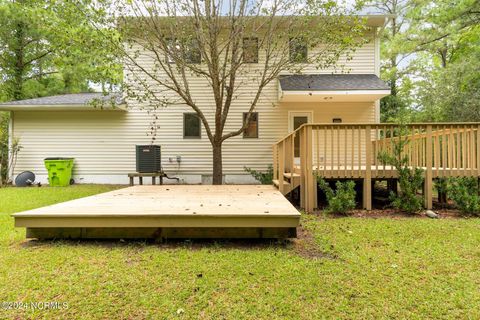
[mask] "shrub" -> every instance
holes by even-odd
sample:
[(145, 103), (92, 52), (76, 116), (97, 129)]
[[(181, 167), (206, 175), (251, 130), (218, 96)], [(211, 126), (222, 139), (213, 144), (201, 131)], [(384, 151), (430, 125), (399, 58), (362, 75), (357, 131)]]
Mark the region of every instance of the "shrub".
[(271, 185), (273, 182), (273, 166), (269, 165), (266, 172), (258, 171), (244, 166), (244, 170), (250, 174), (258, 181), (262, 184), (265, 185)]
[(470, 215), (475, 215), (480, 216), (480, 202), (479, 189), (478, 184), (476, 178), (469, 178), (466, 177), (462, 178), (454, 178), (450, 179), (447, 190), (450, 198), (454, 201), (455, 205), (462, 213)]
[(320, 189), (325, 193), (327, 201), (327, 206), (324, 210), (328, 213), (346, 213), (351, 210), (355, 208), (356, 204), (355, 200), (356, 196), (355, 186), (355, 182), (350, 180), (345, 182), (337, 181), (335, 185), (336, 187), (334, 191), (327, 182), (321, 177), (317, 177), (317, 179)]
[(438, 178), (435, 182), (435, 187), (438, 193), (438, 200), (440, 204), (446, 204), (447, 202), (447, 197), (449, 181), (447, 178)]
[(400, 189), (398, 194), (391, 192), (389, 198), (393, 207), (408, 213), (414, 214), (419, 212), (423, 207), (423, 201), (422, 197), (417, 195), (417, 191), (422, 187), (424, 181), (423, 176), (423, 169), (419, 168), (412, 168), (408, 166), (408, 157), (402, 155), (403, 148), (408, 144), (408, 140), (400, 137), (399, 140), (394, 142), (392, 154), (385, 152), (381, 153), (378, 157), (380, 162), (384, 164), (395, 166), (398, 176), (398, 180)]

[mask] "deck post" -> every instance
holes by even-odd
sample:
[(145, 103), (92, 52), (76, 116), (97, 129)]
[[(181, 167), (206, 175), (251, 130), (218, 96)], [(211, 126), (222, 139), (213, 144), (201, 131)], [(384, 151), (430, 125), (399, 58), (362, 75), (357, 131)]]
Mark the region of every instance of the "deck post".
[(432, 167), (432, 129), (432, 125), (428, 124), (426, 128), (426, 167), (424, 187), (425, 203), (425, 209), (432, 209), (433, 204), (432, 201), (433, 184), (432, 173), (433, 168)]
[(312, 126), (307, 126), (305, 131), (306, 135), (305, 143), (306, 143), (305, 147), (306, 157), (306, 189), (308, 190), (306, 198), (306, 208), (305, 208), (307, 212), (312, 212), (316, 205), (315, 201), (316, 197), (316, 180), (314, 176), (313, 167), (313, 147), (312, 130)]
[(273, 147), (273, 180), (278, 180), (278, 148), (277, 144), (274, 144)]
[(285, 142), (283, 139), (280, 143), (279, 152), (279, 162), (278, 185), (279, 190), (282, 194), (286, 194), (284, 192), (284, 182), (285, 162)]
[(307, 174), (306, 169), (306, 154), (305, 156), (306, 137), (305, 133), (306, 133), (305, 127), (299, 129), (296, 133), (300, 135), (299, 139), (300, 149), (299, 147), (300, 159), (300, 207), (307, 209), (306, 208), (307, 192), (308, 194), (307, 187), (306, 178)]
[(372, 162), (371, 158), (372, 154), (372, 144), (370, 143), (371, 139), (371, 126), (367, 125), (365, 128), (365, 142), (366, 148), (365, 153), (365, 176), (363, 182), (363, 208), (367, 210), (372, 210), (372, 195), (371, 170)]

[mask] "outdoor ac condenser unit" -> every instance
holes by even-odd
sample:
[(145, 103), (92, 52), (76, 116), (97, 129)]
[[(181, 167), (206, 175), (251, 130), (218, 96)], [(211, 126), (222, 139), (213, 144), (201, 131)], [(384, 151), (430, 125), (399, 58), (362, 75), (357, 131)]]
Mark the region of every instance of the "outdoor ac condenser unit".
[(161, 171), (161, 147), (158, 145), (136, 145), (136, 171), (140, 173), (155, 173)]

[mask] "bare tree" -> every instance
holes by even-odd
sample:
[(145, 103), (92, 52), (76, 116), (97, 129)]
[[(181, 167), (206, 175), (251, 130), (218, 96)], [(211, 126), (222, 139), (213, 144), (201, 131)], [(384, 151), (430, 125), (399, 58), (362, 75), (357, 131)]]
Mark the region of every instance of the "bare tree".
[[(349, 15), (332, 1), (271, 0), (267, 1), (235, 0), (228, 1), (216, 0), (173, 0), (167, 1), (136, 0), (114, 5), (113, 15), (123, 43), (124, 64), (126, 69), (126, 86), (128, 95), (143, 103), (149, 103), (153, 109), (174, 104), (181, 104), (190, 107), (200, 119), (212, 147), (213, 159), (213, 184), (222, 184), (222, 145), (225, 140), (242, 134), (247, 128), (252, 115), (266, 88), (274, 83), (280, 74), (301, 73), (306, 67), (321, 69), (333, 66), (342, 54), (347, 55), (364, 42), (362, 34), (366, 29), (360, 19)], [(241, 126), (233, 130), (225, 130), (227, 120), (231, 114), (232, 103), (242, 95), (242, 87), (254, 84), (255, 90), (248, 93), (250, 102), (242, 107), (247, 115)], [(246, 49), (247, 39), (255, 39), (259, 60), (251, 64)], [(207, 84), (209, 92), (201, 91), (201, 98), (191, 85), (200, 78)], [(201, 101), (206, 94), (214, 102), (208, 105)], [(156, 132), (157, 125), (155, 120), (151, 127), (152, 133)], [(102, 1), (104, 9), (113, 6)], [(208, 115), (213, 106), (213, 116)], [(159, 118), (153, 111), (154, 119)]]

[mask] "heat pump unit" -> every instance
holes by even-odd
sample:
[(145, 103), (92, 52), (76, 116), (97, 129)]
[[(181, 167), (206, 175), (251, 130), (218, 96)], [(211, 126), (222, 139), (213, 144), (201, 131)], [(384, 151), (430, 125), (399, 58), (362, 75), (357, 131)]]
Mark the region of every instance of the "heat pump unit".
[(158, 145), (136, 145), (136, 171), (140, 173), (155, 173), (161, 171), (161, 147)]

